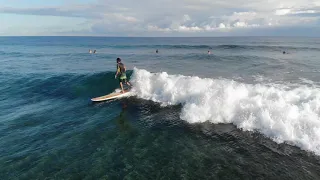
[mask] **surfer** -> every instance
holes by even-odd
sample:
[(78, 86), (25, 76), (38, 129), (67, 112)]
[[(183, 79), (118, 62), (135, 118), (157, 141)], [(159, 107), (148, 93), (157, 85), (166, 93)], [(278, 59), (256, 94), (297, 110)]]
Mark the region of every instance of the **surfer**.
[(121, 89), (122, 91), (120, 92), (124, 93), (123, 84), (124, 83), (125, 83), (129, 86), (131, 87), (131, 85), (127, 80), (126, 73), (126, 69), (124, 64), (122, 62), (121, 64), (121, 59), (119, 58), (116, 59), (117, 65), (117, 69), (115, 77), (115, 80), (119, 75), (119, 80)]

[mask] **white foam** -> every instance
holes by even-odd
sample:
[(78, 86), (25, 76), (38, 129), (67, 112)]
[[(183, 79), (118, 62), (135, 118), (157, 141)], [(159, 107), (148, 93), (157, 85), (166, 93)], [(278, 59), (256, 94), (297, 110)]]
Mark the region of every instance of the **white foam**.
[(257, 131), (269, 137), (278, 143), (286, 142), (297, 146), (305, 150), (312, 151), (320, 156), (320, 89), (303, 86), (289, 90), (288, 87), (279, 85), (275, 86), (260, 84), (253, 85), (241, 83), (232, 80), (212, 79), (208, 78), (204, 79), (194, 76), (169, 75), (165, 72), (159, 73), (151, 73), (145, 70), (134, 68), (133, 75), (131, 81), (134, 86), (132, 91), (139, 97), (145, 99), (161, 103), (164, 106), (182, 104), (183, 108), (180, 117), (190, 123), (197, 123), (207, 121), (214, 123), (233, 123), (239, 128), (249, 131)]
[(299, 78), (299, 79), (302, 83), (307, 84), (312, 86), (316, 86), (317, 84), (311, 80), (304, 78)]

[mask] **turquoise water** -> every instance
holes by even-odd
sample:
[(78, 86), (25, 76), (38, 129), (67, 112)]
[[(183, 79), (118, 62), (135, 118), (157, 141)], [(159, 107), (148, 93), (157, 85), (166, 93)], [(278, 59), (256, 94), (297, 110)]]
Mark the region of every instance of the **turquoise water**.
[[(3, 179), (255, 179), (320, 179), (319, 153), (320, 105), (319, 72), (320, 39), (302, 38), (249, 37), (245, 38), (111, 38), (89, 37), (0, 37), (0, 135), (0, 173)], [(135, 95), (127, 98), (99, 103), (91, 103), (90, 98), (110, 93), (119, 86), (114, 77), (117, 57), (121, 57), (127, 67)], [(88, 54), (89, 49), (97, 49), (97, 54)]]

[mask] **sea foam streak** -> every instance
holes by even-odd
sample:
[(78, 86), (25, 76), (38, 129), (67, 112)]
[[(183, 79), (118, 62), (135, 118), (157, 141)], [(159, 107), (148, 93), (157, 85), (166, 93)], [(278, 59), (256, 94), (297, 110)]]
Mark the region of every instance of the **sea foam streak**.
[(269, 86), (261, 84), (251, 85), (229, 80), (212, 79), (178, 75), (169, 75), (165, 72), (159, 73), (151, 73), (145, 70), (135, 68), (133, 74), (131, 82), (134, 86), (133, 90), (136, 95), (141, 98), (158, 102), (165, 106), (170, 105), (182, 104), (183, 108), (180, 117), (190, 123), (197, 123), (207, 121), (214, 123), (233, 123), (239, 128), (249, 131), (257, 131), (271, 138), (278, 143), (287, 142), (306, 150), (312, 151), (320, 156), (320, 89), (303, 86), (294, 89), (290, 89), (285, 86)]

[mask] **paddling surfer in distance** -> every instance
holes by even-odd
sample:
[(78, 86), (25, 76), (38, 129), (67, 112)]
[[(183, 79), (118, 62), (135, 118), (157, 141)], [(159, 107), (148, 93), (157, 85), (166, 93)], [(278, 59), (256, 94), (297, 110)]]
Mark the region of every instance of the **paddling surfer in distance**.
[(127, 81), (126, 70), (125, 65), (122, 63), (120, 58), (118, 58), (116, 59), (117, 65), (117, 70), (115, 76), (115, 80), (119, 75), (119, 81), (121, 89), (121, 92), (124, 93), (123, 84), (124, 83), (125, 83), (129, 86), (131, 87), (132, 85)]

